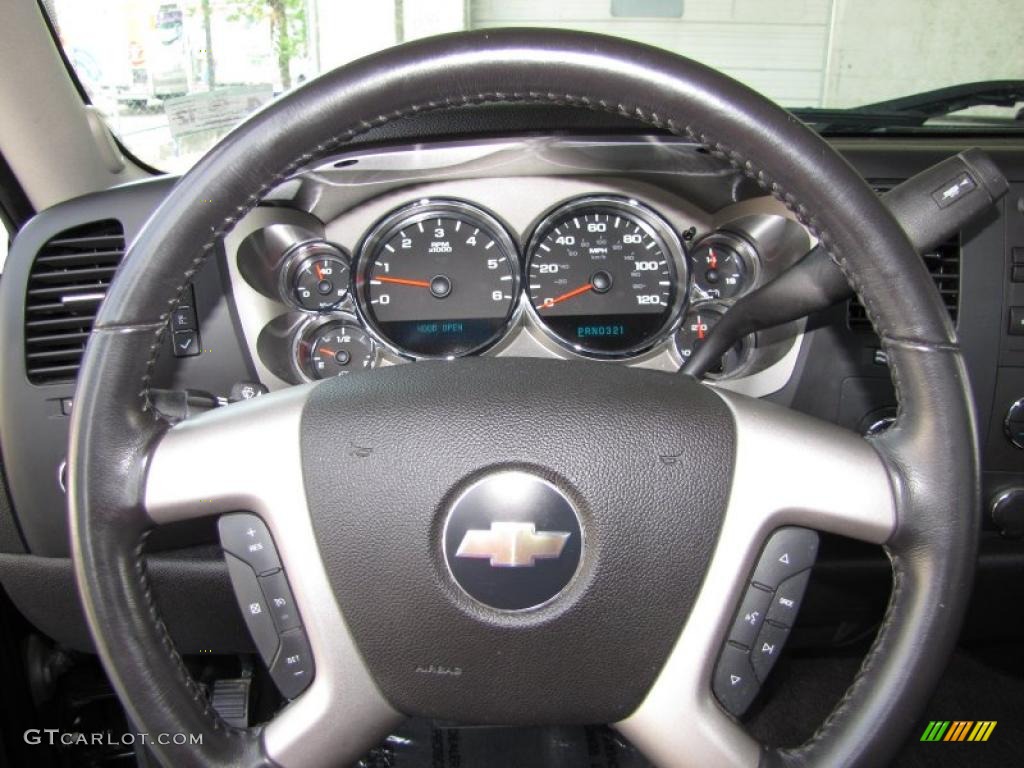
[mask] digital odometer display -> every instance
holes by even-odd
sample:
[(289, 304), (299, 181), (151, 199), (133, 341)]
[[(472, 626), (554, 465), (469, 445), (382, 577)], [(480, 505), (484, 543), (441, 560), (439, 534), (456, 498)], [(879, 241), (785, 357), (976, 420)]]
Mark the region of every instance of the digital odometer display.
[(479, 351), (495, 341), (503, 333), (514, 311), (519, 290), (518, 263), (513, 242), (498, 222), (479, 209), (454, 201), (425, 201), (390, 215), (373, 230), (361, 254), (357, 289), (363, 317), (378, 336), (398, 352), (413, 357), (457, 357)]
[(531, 241), (526, 274), (528, 299), (541, 323), (559, 342), (581, 353), (602, 357), (622, 356), (637, 353), (657, 340), (678, 314), (680, 273), (686, 270), (678, 248), (669, 245), (675, 238), (667, 224), (649, 210), (632, 201), (613, 198), (590, 198), (565, 205), (542, 222)]

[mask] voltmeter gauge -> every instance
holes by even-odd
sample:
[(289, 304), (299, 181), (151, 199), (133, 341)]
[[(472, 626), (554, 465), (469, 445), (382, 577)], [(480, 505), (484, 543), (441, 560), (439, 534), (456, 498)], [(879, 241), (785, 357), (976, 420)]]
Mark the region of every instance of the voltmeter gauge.
[(756, 267), (756, 255), (751, 247), (738, 238), (725, 234), (714, 234), (701, 241), (691, 252), (695, 298), (718, 300), (732, 299), (746, 292), (754, 283)]

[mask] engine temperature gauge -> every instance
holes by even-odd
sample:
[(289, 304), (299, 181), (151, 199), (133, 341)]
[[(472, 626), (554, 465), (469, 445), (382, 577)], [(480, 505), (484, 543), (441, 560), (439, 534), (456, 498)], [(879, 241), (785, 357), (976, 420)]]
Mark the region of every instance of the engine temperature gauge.
[[(685, 363), (702, 344), (710, 332), (722, 317), (726, 307), (713, 304), (703, 304), (692, 308), (686, 315), (676, 335), (676, 348)], [(751, 347), (749, 339), (742, 339), (723, 356), (720, 363), (709, 371), (710, 377), (720, 377), (734, 374), (746, 361)]]
[(300, 336), (297, 344), (296, 357), (299, 370), (306, 379), (317, 380), (372, 368), (376, 360), (376, 347), (368, 334), (355, 324), (342, 321), (332, 321), (307, 328)]

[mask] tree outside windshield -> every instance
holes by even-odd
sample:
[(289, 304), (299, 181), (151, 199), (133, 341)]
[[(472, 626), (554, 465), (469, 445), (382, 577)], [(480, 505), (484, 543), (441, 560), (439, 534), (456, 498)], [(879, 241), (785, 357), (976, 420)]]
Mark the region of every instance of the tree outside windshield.
[(846, 108), (965, 82), (1024, 78), (1024, 14), (1016, 0), (765, 0), (372, 0), (43, 0), (64, 50), (93, 103), (104, 113), (113, 132), (138, 158), (164, 171), (183, 171), (238, 122), (265, 103), (325, 71), (401, 42), (450, 31), (506, 26), (561, 27), (611, 34), (666, 48), (719, 69), (788, 107)]

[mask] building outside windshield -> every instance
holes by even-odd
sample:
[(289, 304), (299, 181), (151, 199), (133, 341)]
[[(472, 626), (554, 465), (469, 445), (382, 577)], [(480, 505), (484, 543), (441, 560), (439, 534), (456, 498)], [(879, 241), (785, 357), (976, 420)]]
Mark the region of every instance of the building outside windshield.
[[(306, 0), (43, 0), (57, 35), (89, 99), (98, 107), (125, 148), (147, 164), (164, 171), (182, 172), (245, 116), (277, 96), (339, 65), (402, 42), (451, 31), (513, 26), (571, 28), (619, 36), (661, 47), (697, 60), (738, 79), (816, 124), (820, 122), (809, 109), (847, 109), (965, 83), (1024, 79), (1024, 15), (1017, 0), (737, 0)], [(888, 109), (855, 124), (859, 130), (931, 126), (957, 130), (1024, 131), (1019, 98), (1011, 87), (1009, 97), (974, 99), (965, 110), (957, 102), (915, 120), (886, 119), (909, 108)], [(824, 130), (837, 123), (821, 120)]]

